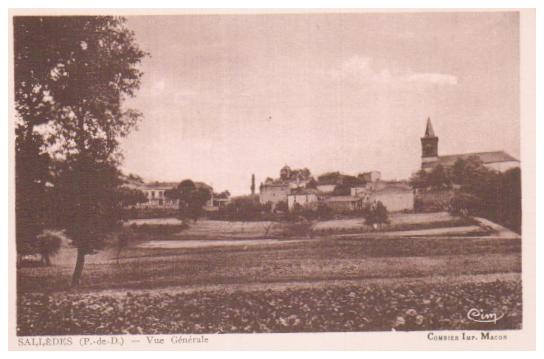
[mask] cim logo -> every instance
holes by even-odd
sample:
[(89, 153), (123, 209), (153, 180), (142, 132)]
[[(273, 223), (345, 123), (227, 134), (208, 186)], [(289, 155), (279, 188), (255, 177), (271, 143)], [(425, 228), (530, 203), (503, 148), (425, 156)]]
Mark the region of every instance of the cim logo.
[(479, 309), (473, 308), (468, 311), (467, 316), (468, 319), (475, 322), (486, 323), (495, 323), (504, 317), (504, 312), (499, 315), (496, 313), (486, 313), (483, 309)]

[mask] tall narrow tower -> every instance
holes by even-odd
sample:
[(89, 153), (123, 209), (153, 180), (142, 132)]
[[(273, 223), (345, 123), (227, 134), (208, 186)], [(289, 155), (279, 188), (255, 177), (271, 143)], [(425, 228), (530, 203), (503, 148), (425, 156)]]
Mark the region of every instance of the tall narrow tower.
[(421, 139), (422, 151), (422, 169), (428, 169), (432, 168), (433, 164), (438, 160), (438, 138), (435, 134), (432, 126), (430, 118), (428, 118), (427, 121), (425, 133)]
[(251, 195), (254, 195), (255, 193), (255, 176), (256, 175), (252, 174), (251, 179), (251, 185), (250, 190), (251, 188)]

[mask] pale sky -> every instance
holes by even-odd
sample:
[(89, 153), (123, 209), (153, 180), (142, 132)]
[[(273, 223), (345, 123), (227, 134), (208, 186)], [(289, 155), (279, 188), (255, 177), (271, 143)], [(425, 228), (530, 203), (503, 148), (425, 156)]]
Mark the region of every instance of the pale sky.
[(256, 175), (257, 185), (267, 177), (277, 177), (282, 166), (287, 164), (293, 168), (308, 167), (314, 175), (335, 170), (350, 174), (378, 169), (386, 179), (405, 179), (420, 167), (420, 138), (424, 133), (426, 118), (430, 116), (439, 141), (439, 155), (502, 149), (519, 159), (519, 19), (517, 13), (425, 13), (254, 15), (214, 15), (129, 17), (128, 23), (141, 47), (152, 54), (142, 65), (144, 75), (140, 92), (126, 104), (144, 113), (144, 119), (122, 144), (125, 171), (141, 175), (145, 180), (178, 181), (188, 178), (213, 184), (215, 191), (229, 190), (234, 194), (249, 193), (251, 173)]

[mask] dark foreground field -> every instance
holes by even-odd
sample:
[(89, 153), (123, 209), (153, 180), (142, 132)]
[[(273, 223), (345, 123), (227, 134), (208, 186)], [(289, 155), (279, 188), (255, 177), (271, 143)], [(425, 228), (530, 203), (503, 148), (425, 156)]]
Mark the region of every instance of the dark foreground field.
[[(19, 301), (19, 335), (121, 334), (214, 333), (292, 332), (420, 330), (461, 329), (517, 329), (521, 327), (521, 284), (519, 280), (459, 284), (451, 283), (377, 284), (364, 285), (326, 286), (319, 288), (287, 288), (279, 290), (239, 290), (232, 292), (217, 290), (186, 293), (126, 293), (71, 294), (52, 296), (44, 294), (24, 294)], [(466, 315), (472, 307), (505, 315), (496, 323), (479, 323), (468, 320)]]
[[(118, 263), (113, 246), (88, 258), (79, 290), (71, 290), (67, 287), (73, 267), (74, 250), (67, 246), (55, 259), (52, 267), (19, 268), (18, 273), (18, 335), (151, 333), (223, 333), (331, 331), (366, 331), (464, 329), (516, 329), (521, 327), (521, 244), (519, 238), (499, 237), (442, 237), (415, 238), (291, 238), (287, 241), (247, 241), (248, 245), (226, 241), (202, 246), (178, 248), (170, 240), (165, 247), (148, 247), (149, 242), (133, 241), (123, 252)], [(478, 323), (467, 319), (467, 312), (473, 308), (504, 316), (495, 323)]]

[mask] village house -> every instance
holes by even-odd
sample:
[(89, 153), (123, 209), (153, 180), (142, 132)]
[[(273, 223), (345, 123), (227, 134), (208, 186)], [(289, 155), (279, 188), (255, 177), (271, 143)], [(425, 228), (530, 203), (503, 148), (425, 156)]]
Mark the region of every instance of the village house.
[(271, 179), (267, 179), (260, 187), (259, 200), (261, 204), (265, 204), (270, 203), (273, 208), (280, 202), (286, 202), (288, 195), (290, 192), (290, 188), (288, 183), (284, 183), (280, 181), (275, 181)]
[(313, 189), (299, 188), (301, 189), (296, 189), (291, 192), (287, 197), (288, 208), (291, 212), (295, 207), (297, 205), (307, 209), (316, 209), (319, 201), (320, 200), (319, 195), (319, 190)]
[(221, 208), (225, 206), (229, 203), (230, 203), (230, 192), (226, 191), (219, 193), (214, 193), (212, 190), (212, 199), (211, 197), (212, 206), (215, 207)]
[(350, 193), (351, 196), (361, 198), (363, 205), (377, 201), (381, 201), (390, 212), (408, 210), (412, 210), (414, 205), (414, 194), (412, 189), (406, 181), (385, 181), (377, 179), (376, 181), (367, 183), (363, 186), (356, 187), (352, 187)]
[(350, 188), (350, 195), (363, 198), (364, 201), (368, 201), (370, 193), (375, 190), (375, 189), (378, 184), (383, 184), (387, 182), (381, 181), (381, 172), (377, 171), (368, 172), (362, 173), (357, 176), (361, 184), (354, 186)]
[(369, 172), (365, 172), (358, 175), (357, 177), (361, 180), (366, 183), (373, 183), (379, 181), (381, 178), (381, 172), (379, 171), (371, 171)]
[(363, 201), (369, 201), (371, 190), (372, 192), (372, 187), (369, 185), (364, 186), (352, 187), (350, 190), (350, 195), (353, 197), (357, 197), (363, 199)]
[(382, 202), (389, 212), (394, 212), (408, 210), (412, 210), (414, 207), (414, 191), (408, 183), (404, 181), (381, 181), (376, 183), (375, 188), (368, 193), (367, 201), (372, 202)]
[(177, 186), (180, 183), (168, 182), (150, 182), (142, 185), (139, 189), (145, 194), (147, 198), (147, 202), (138, 204), (137, 207), (140, 208), (178, 208), (178, 201), (170, 199), (165, 196), (165, 192)]
[(340, 213), (346, 213), (355, 211), (363, 209), (364, 202), (362, 198), (349, 195), (345, 195), (343, 196), (331, 196), (324, 199), (324, 203), (330, 208), (334, 211)]
[(262, 205), (270, 203), (274, 209), (278, 203), (283, 202), (287, 203), (288, 197), (292, 190), (303, 188), (313, 179), (309, 170), (307, 169), (292, 169), (286, 165), (280, 171), (280, 177), (276, 179), (268, 178), (260, 186), (259, 200)]
[[(134, 206), (135, 208), (146, 209), (174, 209), (178, 208), (179, 204), (178, 200), (168, 198), (165, 193), (170, 190), (178, 186), (180, 182), (163, 182), (155, 181), (146, 183), (138, 181), (130, 181), (125, 185), (129, 188), (137, 189), (143, 192), (147, 199), (147, 201)], [(230, 200), (230, 195), (228, 191), (218, 194), (213, 192), (213, 187), (203, 182), (194, 182), (196, 188), (207, 190), (210, 194), (210, 199), (205, 204), (203, 208), (207, 211), (214, 211), (228, 204)]]

